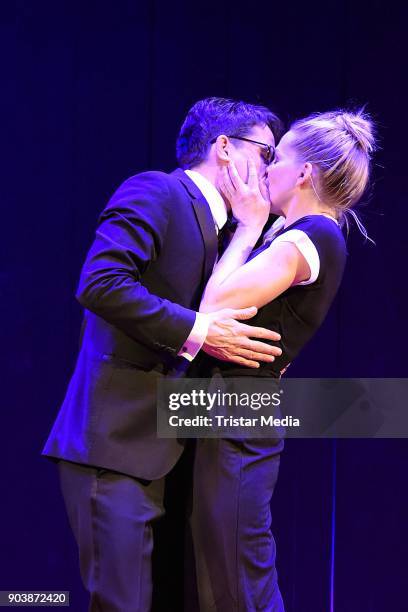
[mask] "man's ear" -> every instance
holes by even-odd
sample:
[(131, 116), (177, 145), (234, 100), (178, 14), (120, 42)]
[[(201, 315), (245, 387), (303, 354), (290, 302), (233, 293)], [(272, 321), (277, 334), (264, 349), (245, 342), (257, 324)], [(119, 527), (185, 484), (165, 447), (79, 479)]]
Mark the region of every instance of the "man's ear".
[(301, 166), (299, 172), (298, 179), (297, 177), (296, 185), (299, 186), (306, 185), (312, 175), (313, 167), (311, 163), (307, 162)]
[(215, 150), (217, 161), (220, 163), (228, 163), (230, 159), (229, 154), (230, 146), (230, 142), (227, 136), (223, 135), (219, 135), (215, 142)]

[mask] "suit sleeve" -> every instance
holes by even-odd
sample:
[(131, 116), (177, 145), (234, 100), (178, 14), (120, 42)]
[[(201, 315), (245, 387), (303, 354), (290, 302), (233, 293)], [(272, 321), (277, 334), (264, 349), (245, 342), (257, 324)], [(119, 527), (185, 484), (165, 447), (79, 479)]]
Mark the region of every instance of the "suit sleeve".
[(151, 293), (143, 286), (142, 277), (151, 262), (155, 261), (160, 253), (166, 233), (169, 219), (171, 200), (166, 174), (150, 172), (138, 175), (125, 182), (114, 195), (99, 218), (95, 239), (90, 249), (83, 267), (76, 296), (81, 305), (93, 312), (131, 337), (154, 349), (165, 349), (173, 353), (179, 351), (194, 326), (196, 316), (195, 312)]

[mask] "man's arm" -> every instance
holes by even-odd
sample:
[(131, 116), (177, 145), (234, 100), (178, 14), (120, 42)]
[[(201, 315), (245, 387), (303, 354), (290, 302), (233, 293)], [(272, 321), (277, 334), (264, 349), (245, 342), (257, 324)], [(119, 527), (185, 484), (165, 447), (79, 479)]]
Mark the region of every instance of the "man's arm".
[[(77, 298), (82, 305), (136, 340), (155, 349), (164, 349), (174, 354), (181, 353), (196, 323), (196, 312), (150, 293), (142, 283), (142, 276), (149, 264), (158, 257), (165, 238), (171, 206), (170, 195), (166, 179), (161, 173), (145, 173), (126, 181), (115, 194), (100, 217), (95, 237), (82, 270), (77, 294)], [(280, 340), (279, 334), (239, 323), (238, 319), (248, 319), (256, 314), (256, 309), (246, 309), (242, 312), (224, 309), (207, 316), (205, 324), (199, 331), (200, 338), (195, 347), (198, 353), (200, 342), (205, 340), (205, 349), (216, 357), (252, 367), (259, 365), (253, 360), (270, 361), (272, 355), (280, 355), (280, 348), (249, 339), (253, 337)]]
[(142, 283), (142, 276), (149, 264), (158, 257), (166, 234), (169, 216), (170, 196), (166, 178), (158, 173), (145, 173), (126, 181), (114, 195), (100, 217), (95, 237), (82, 270), (76, 297), (82, 305), (121, 330), (132, 338), (156, 349), (165, 349), (176, 354), (193, 328), (196, 314), (191, 310), (150, 293)]

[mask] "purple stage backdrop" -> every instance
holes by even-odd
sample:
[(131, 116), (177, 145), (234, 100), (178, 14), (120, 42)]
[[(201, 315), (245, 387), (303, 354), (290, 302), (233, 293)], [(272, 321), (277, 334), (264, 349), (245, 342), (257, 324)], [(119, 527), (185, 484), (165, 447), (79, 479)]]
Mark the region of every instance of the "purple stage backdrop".
[[(2, 481), (0, 590), (71, 590), (71, 610), (85, 611), (87, 598), (81, 585), (74, 544), (59, 491), (56, 468), (39, 455), (65, 391), (77, 351), (82, 308), (73, 299), (80, 267), (93, 235), (97, 217), (113, 190), (128, 176), (147, 169), (170, 170), (175, 167), (175, 139), (184, 115), (195, 100), (209, 95), (228, 96), (266, 104), (288, 121), (308, 113), (349, 104), (365, 105), (378, 124), (381, 150), (377, 153), (372, 194), (360, 212), (376, 247), (367, 242), (352, 228), (348, 242), (349, 257), (344, 281), (331, 313), (311, 344), (291, 367), (288, 377), (407, 377), (407, 333), (405, 287), (408, 215), (406, 180), (407, 121), (406, 114), (407, 34), (405, 9), (392, 1), (291, 3), (208, 1), (199, 7), (190, 2), (149, 0), (31, 2), (19, 0), (1, 6), (0, 33), (2, 63), (1, 100), (3, 124), (2, 185), (3, 204), (1, 285), (2, 333)], [(404, 440), (288, 440), (282, 458), (279, 480), (273, 501), (273, 526), (278, 548), (278, 570), (287, 612), (402, 612), (406, 610), (408, 443)], [(183, 611), (180, 562), (189, 542), (173, 536), (184, 532), (177, 506), (169, 508), (168, 521), (175, 526), (171, 536), (162, 534), (157, 570), (164, 585), (155, 596), (155, 610)], [(191, 610), (195, 609), (193, 592), (187, 593)], [(176, 490), (180, 473), (168, 485)], [(188, 472), (187, 460), (178, 470)]]

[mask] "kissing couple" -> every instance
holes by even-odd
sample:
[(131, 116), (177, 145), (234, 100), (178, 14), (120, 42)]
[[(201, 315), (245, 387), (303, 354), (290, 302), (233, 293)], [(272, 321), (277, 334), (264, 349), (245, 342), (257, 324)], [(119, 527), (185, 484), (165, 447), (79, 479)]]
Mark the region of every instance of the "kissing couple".
[[(163, 497), (166, 478), (185, 450), (181, 440), (156, 437), (156, 388), (161, 377), (180, 375), (210, 378), (215, 371), (223, 377), (248, 375), (278, 379), (323, 322), (341, 282), (347, 256), (342, 227), (367, 187), (374, 141), (372, 121), (363, 111), (334, 110), (299, 119), (285, 133), (280, 119), (266, 107), (220, 98), (207, 98), (196, 103), (187, 114), (177, 140), (178, 169), (169, 174), (158, 171), (143, 172), (126, 180), (115, 192), (102, 213), (80, 276), (77, 298), (85, 310), (78, 360), (62, 405), (42, 453), (58, 463), (61, 485), (70, 524), (78, 545), (81, 577), (90, 595), (90, 612), (149, 612), (152, 604), (152, 524), (164, 515)], [(277, 582), (270, 504), (278, 473), (283, 440), (200, 439), (195, 448), (191, 520), (201, 612), (283, 612), (284, 606)]]

